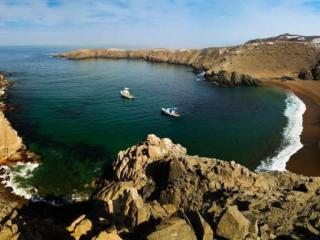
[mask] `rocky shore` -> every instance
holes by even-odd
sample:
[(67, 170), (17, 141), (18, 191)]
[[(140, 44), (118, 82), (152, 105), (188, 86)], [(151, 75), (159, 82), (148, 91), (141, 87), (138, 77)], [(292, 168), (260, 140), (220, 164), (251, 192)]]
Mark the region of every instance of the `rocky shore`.
[(306, 79), (317, 79), (319, 72), (316, 66), (320, 61), (320, 48), (318, 42), (313, 40), (318, 39), (316, 36), (310, 37), (300, 36), (296, 39), (291, 37), (287, 34), (268, 39), (252, 40), (242, 45), (231, 47), (217, 47), (201, 49), (180, 49), (176, 50), (164, 49), (144, 49), (140, 50), (110, 49), (80, 49), (69, 52), (57, 54), (54, 56), (68, 59), (79, 60), (101, 58), (124, 59), (141, 59), (154, 62), (161, 62), (186, 65), (192, 67), (198, 71), (203, 71), (207, 80), (223, 86), (254, 86), (259, 85), (261, 81), (273, 79), (281, 80)]
[(11, 193), (10, 189), (8, 189), (3, 185), (3, 181), (7, 181), (9, 179), (3, 179), (2, 176), (4, 176), (4, 170), (1, 166), (8, 166), (16, 164), (18, 162), (32, 161), (36, 156), (27, 150), (21, 138), (18, 134), (15, 129), (13, 129), (10, 123), (6, 118), (4, 112), (7, 108), (5, 101), (7, 90), (10, 84), (3, 74), (0, 74), (0, 181), (1, 181), (0, 186), (0, 222), (15, 208), (16, 208), (26, 201), (24, 199)]
[(88, 201), (57, 206), (49, 205), (40, 202), (30, 203), (23, 208), (13, 211), (2, 223), (0, 233), (0, 239), (147, 239), (151, 240), (164, 239), (308, 239), (320, 239), (320, 178), (300, 176), (289, 172), (279, 172), (255, 173), (240, 165), (233, 162), (226, 162), (221, 160), (187, 155), (185, 148), (166, 138), (161, 139), (153, 135), (149, 135), (145, 141), (120, 152), (114, 162), (110, 176), (101, 178), (97, 183), (97, 190)]
[[(46, 201), (27, 201), (12, 194), (0, 184), (0, 240), (18, 239), (28, 240), (67, 239), (117, 240), (124, 239), (172, 240), (204, 239), (320, 239), (320, 178), (303, 176), (288, 172), (273, 172), (255, 173), (238, 164), (221, 160), (187, 155), (187, 149), (166, 138), (159, 138), (151, 133), (145, 141), (120, 152), (106, 176), (101, 176), (96, 183), (96, 190), (89, 200), (81, 202), (67, 202), (59, 198), (51, 198)], [(275, 38), (264, 40), (254, 40), (240, 46), (194, 50), (181, 49), (177, 50), (160, 49), (138, 50), (105, 49), (93, 50), (77, 50), (56, 55), (58, 57), (72, 59), (109, 58), (118, 59), (125, 58), (188, 65), (199, 71), (203, 71), (207, 80), (223, 86), (255, 86), (266, 80), (273, 79), (282, 81), (300, 79), (320, 80), (320, 48), (316, 37), (294, 40), (283, 35)], [(30, 161), (34, 156), (27, 151), (20, 137), (10, 124), (3, 113), (6, 109), (4, 101), (9, 83), (0, 73), (0, 164), (13, 164), (19, 161)]]
[(23, 145), (22, 140), (18, 135), (16, 131), (12, 128), (9, 122), (5, 117), (4, 113), (2, 111), (6, 109), (6, 106), (4, 101), (6, 96), (7, 87), (9, 86), (9, 82), (5, 79), (4, 75), (0, 75), (0, 130), (1, 134), (0, 141), (0, 164), (6, 163), (9, 161), (16, 161), (20, 159), (21, 157), (21, 153), (25, 150), (25, 146)]

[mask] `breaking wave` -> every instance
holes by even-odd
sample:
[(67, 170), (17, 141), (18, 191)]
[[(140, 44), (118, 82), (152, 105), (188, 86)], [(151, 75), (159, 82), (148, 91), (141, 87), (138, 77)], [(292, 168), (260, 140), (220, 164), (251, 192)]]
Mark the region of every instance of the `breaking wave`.
[(23, 184), (23, 183), (24, 182), (20, 180), (26, 180), (32, 177), (35, 169), (38, 168), (39, 164), (37, 163), (30, 163), (32, 162), (22, 163), (20, 162), (13, 166), (0, 166), (0, 180), (3, 185), (10, 190), (10, 192), (16, 195), (23, 197), (30, 200), (35, 193), (36, 195), (37, 189), (31, 186)]
[(303, 146), (300, 140), (300, 136), (303, 130), (303, 115), (306, 110), (305, 104), (292, 92), (288, 92), (286, 100), (286, 108), (283, 115), (287, 118), (287, 124), (283, 131), (282, 136), (282, 142), (279, 148), (276, 152), (274, 156), (266, 158), (257, 169), (257, 171), (285, 171), (287, 162), (293, 154), (303, 147)]

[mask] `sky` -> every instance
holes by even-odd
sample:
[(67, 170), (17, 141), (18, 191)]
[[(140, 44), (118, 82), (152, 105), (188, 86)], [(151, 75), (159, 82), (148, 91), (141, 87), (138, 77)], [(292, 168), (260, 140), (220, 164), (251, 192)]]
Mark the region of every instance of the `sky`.
[(278, 35), (284, 33), (289, 33), (305, 35), (320, 35), (320, 0), (0, 0), (0, 45), (37, 45), (117, 47), (139, 48), (150, 47), (189, 48), (196, 48), (214, 46), (222, 46), (239, 44), (251, 39)]

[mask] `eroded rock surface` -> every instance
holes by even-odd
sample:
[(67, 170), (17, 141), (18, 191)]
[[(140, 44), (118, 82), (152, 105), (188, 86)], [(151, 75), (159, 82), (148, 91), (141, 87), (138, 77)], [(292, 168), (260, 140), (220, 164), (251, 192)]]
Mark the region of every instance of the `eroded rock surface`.
[(2, 164), (6, 162), (7, 161), (16, 161), (20, 159), (21, 159), (21, 155), (24, 150), (25, 150), (25, 146), (23, 145), (21, 137), (19, 137), (17, 132), (11, 127), (11, 125), (1, 110), (1, 108), (5, 109), (5, 105), (1, 100), (4, 100), (6, 94), (6, 90), (9, 84), (9, 83), (5, 78), (4, 76), (0, 74), (0, 129), (0, 164)]
[[(39, 224), (40, 219), (49, 219), (46, 210), (40, 218), (34, 219), (34, 210), (28, 215), (21, 210), (13, 216), (9, 216), (1, 225), (0, 236), (18, 236), (22, 237), (29, 236), (30, 232), (42, 236), (48, 227), (53, 228), (66, 239), (103, 239), (107, 236), (111, 239), (199, 239), (207, 240), (213, 239), (320, 239), (320, 179), (315, 177), (304, 177), (288, 172), (277, 172), (255, 173), (234, 162), (228, 162), (212, 158), (205, 158), (187, 155), (184, 147), (169, 140), (159, 138), (154, 135), (149, 135), (145, 141), (120, 152), (113, 165), (114, 177), (99, 180), (99, 185), (89, 201), (84, 201), (81, 210), (71, 210), (72, 216), (64, 212), (74, 205), (54, 209), (53, 214), (60, 217), (46, 220), (46, 224)], [(64, 223), (60, 218), (65, 214), (68, 219)]]
[[(115, 179), (111, 180), (101, 188), (92, 198), (105, 201), (107, 209), (116, 209), (110, 202), (116, 199), (117, 213), (130, 219), (130, 232), (148, 223), (164, 225), (163, 221), (172, 217), (183, 219), (192, 227), (192, 231), (198, 236), (199, 229), (203, 229), (203, 236), (212, 236), (214, 231), (216, 238), (223, 237), (229, 239), (259, 238), (268, 239), (274, 236), (294, 236), (298, 237), (302, 234), (313, 236), (319, 230), (320, 213), (319, 208), (320, 194), (320, 178), (298, 176), (289, 172), (255, 173), (238, 164), (215, 159), (186, 155), (185, 148), (166, 139), (161, 139), (153, 135), (149, 135), (146, 141), (120, 152), (114, 165)], [(201, 214), (196, 222), (194, 218), (195, 214)], [(136, 221), (137, 216), (143, 216), (141, 221)], [(166, 206), (170, 206), (171, 211), (165, 211)], [(128, 197), (133, 191), (135, 197)], [(210, 230), (205, 226), (204, 222), (208, 223)]]

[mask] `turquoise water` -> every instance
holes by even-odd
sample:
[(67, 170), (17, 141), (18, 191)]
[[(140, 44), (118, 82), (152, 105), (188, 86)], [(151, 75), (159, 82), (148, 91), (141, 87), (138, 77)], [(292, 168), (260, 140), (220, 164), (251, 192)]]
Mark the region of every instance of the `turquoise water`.
[[(281, 142), (281, 133), (287, 121), (284, 116), (286, 92), (273, 87), (239, 88), (222, 88), (201, 80), (189, 67), (159, 63), (150, 63), (138, 60), (100, 60), (74, 61), (51, 58), (50, 53), (68, 50), (60, 48), (0, 48), (0, 69), (12, 73), (9, 78), (16, 83), (10, 90), (8, 100), (16, 109), (7, 115), (30, 149), (40, 155), (42, 163), (30, 179), (22, 181), (26, 184), (30, 184), (38, 188), (41, 195), (65, 195), (90, 188), (90, 182), (101, 173), (106, 164), (114, 160), (118, 151), (144, 140), (147, 134), (153, 133), (161, 137), (168, 137), (186, 147), (189, 154), (233, 160), (246, 166), (253, 170), (269, 155), (275, 151)], [(176, 106), (183, 112), (182, 117), (177, 120), (160, 114), (160, 107)], [(124, 87), (130, 87), (136, 96), (134, 101), (123, 100), (118, 92)]]

